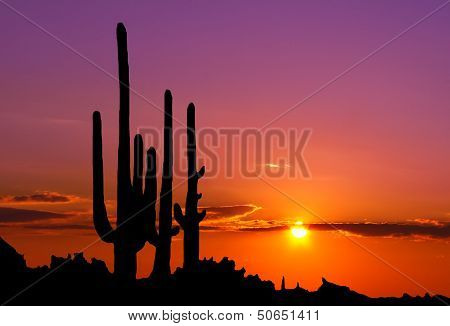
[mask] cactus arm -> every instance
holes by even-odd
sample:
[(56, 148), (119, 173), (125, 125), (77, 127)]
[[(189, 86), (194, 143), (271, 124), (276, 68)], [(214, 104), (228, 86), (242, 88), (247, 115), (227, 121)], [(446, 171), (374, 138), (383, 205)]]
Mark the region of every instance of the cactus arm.
[(173, 177), (172, 172), (173, 166), (172, 123), (172, 95), (170, 91), (166, 90), (164, 97), (165, 114), (164, 115), (164, 156), (163, 163), (162, 180), (160, 194), (160, 211), (159, 216), (160, 234), (169, 234), (172, 227), (172, 187)]
[(103, 163), (102, 152), (102, 128), (100, 112), (96, 111), (93, 114), (93, 219), (95, 230), (102, 240), (109, 243), (113, 242), (114, 238), (114, 232), (108, 219), (104, 199)]
[[(172, 105), (173, 99), (170, 90), (165, 90), (165, 101), (164, 130), (164, 156), (165, 154), (164, 161), (164, 168), (166, 168), (166, 172), (163, 171), (163, 181), (165, 175), (167, 179), (167, 192), (169, 193), (166, 203), (164, 199), (164, 202), (166, 205), (167, 214), (167, 218), (170, 223), (168, 223), (170, 237), (174, 237), (179, 233), (180, 229), (178, 226), (172, 226), (172, 198), (173, 168), (173, 128)], [(169, 257), (170, 260), (170, 254)]]
[(196, 147), (195, 124), (195, 107), (193, 103), (189, 103), (187, 110), (187, 146), (188, 154), (187, 152), (188, 158), (188, 176), (190, 180), (197, 174), (196, 167)]
[(167, 278), (170, 274), (171, 243), (172, 237), (179, 232), (179, 228), (172, 226), (172, 194), (173, 172), (173, 144), (172, 111), (172, 93), (167, 89), (164, 95), (164, 153), (161, 188), (160, 193), (159, 228), (159, 244), (156, 250), (153, 270), (151, 276), (153, 278)]
[(119, 138), (118, 161), (117, 197), (117, 206), (118, 224), (122, 223), (122, 219), (127, 218), (126, 213), (127, 206), (129, 205), (129, 194), (131, 189), (130, 170), (130, 143), (129, 120), (129, 70), (128, 63), (127, 40), (127, 33), (125, 27), (122, 23), (118, 23), (116, 32), (117, 38), (119, 73), (120, 101), (119, 116)]
[(157, 194), (157, 190), (156, 167), (156, 149), (151, 146), (147, 152), (147, 168), (145, 182), (145, 187), (144, 196), (146, 203), (150, 203), (152, 207), (155, 206)]
[(170, 186), (172, 182), (173, 164), (173, 130), (172, 107), (173, 99), (170, 90), (166, 90), (164, 96), (165, 111), (164, 114), (164, 149), (163, 176), (170, 180)]
[[(162, 217), (165, 223), (167, 221), (170, 229), (171, 221), (172, 193), (172, 186), (173, 178), (172, 171), (173, 167), (172, 124), (172, 93), (167, 89), (164, 95), (164, 104), (165, 108), (164, 119), (164, 153), (161, 189), (160, 196), (160, 218)], [(170, 214), (170, 220), (168, 217)]]
[(156, 210), (157, 190), (156, 167), (156, 150), (151, 146), (147, 152), (147, 168), (145, 182), (144, 199), (145, 205), (148, 205), (145, 214), (148, 215), (149, 223), (148, 232), (148, 236), (147, 241), (154, 246), (158, 245), (158, 236), (156, 228)]
[(133, 185), (133, 189), (135, 194), (139, 197), (142, 195), (143, 187), (142, 181), (143, 171), (143, 140), (141, 135), (137, 134), (134, 139), (134, 162)]
[[(206, 210), (205, 209), (198, 213), (197, 212), (196, 217), (197, 223), (200, 223), (205, 218), (206, 214)], [(205, 172), (205, 166), (202, 166), (200, 170), (197, 173), (197, 181), (204, 176)], [(196, 210), (197, 210), (198, 200), (200, 200), (202, 197), (202, 193), (198, 193), (197, 196), (196, 206)]]
[(174, 217), (177, 223), (184, 229), (185, 227), (185, 217), (182, 212), (182, 210), (179, 204), (177, 203), (175, 203), (174, 208)]
[(203, 210), (199, 213), (198, 213), (196, 217), (197, 217), (197, 223), (199, 223), (205, 218), (206, 214), (206, 210), (205, 209)]
[(175, 226), (171, 228), (170, 235), (173, 237), (179, 234), (180, 230), (180, 227), (179, 226)]

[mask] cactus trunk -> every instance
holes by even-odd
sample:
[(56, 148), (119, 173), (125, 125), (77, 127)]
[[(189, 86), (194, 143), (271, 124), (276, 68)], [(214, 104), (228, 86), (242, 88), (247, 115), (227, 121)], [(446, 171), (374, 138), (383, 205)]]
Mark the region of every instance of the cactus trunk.
[[(194, 216), (197, 212), (197, 197), (198, 179), (196, 176), (197, 172), (196, 165), (196, 145), (195, 122), (195, 106), (189, 105), (187, 112), (187, 145), (188, 167), (188, 184), (187, 203), (191, 203), (186, 205), (186, 216)], [(185, 267), (193, 267), (199, 259), (199, 223), (189, 223), (187, 232), (184, 232), (184, 261)]]
[(175, 204), (175, 218), (184, 231), (184, 262), (183, 267), (186, 269), (191, 270), (195, 269), (199, 261), (199, 225), (206, 215), (206, 211), (198, 212), (198, 200), (203, 196), (197, 193), (198, 189), (198, 181), (204, 174), (205, 170), (204, 166), (197, 172), (196, 159), (196, 142), (195, 119), (195, 107), (192, 103), (188, 105), (187, 114), (187, 144), (188, 166), (188, 189), (186, 198), (185, 213), (183, 216), (181, 208), (178, 204)]
[(151, 276), (155, 278), (167, 278), (170, 274), (171, 238), (178, 233), (179, 228), (172, 228), (172, 195), (173, 173), (173, 144), (172, 99), (171, 91), (166, 90), (164, 98), (164, 105), (165, 109), (164, 116), (164, 155), (162, 177), (162, 181), (160, 195), (159, 228), (159, 244), (156, 249), (155, 259), (152, 274)]
[(117, 232), (124, 234), (114, 243), (115, 267), (115, 275), (122, 281), (130, 281), (135, 279), (136, 271), (136, 256), (137, 252), (132, 246), (127, 244), (127, 235), (130, 225), (123, 224), (128, 217), (131, 202), (130, 157), (129, 103), (129, 73), (126, 28), (122, 25), (118, 25), (116, 33), (117, 37), (119, 84), (120, 96), (119, 119), (119, 135), (118, 158), (117, 183), (117, 213), (116, 228)]
[(130, 103), (129, 86), (129, 71), (128, 62), (127, 39), (127, 33), (123, 24), (119, 24), (116, 31), (117, 40), (118, 56), (119, 87), (120, 91), (119, 124), (118, 168), (117, 171), (117, 224), (121, 224), (126, 216), (128, 207), (130, 203), (131, 180), (130, 179), (130, 141), (129, 118), (129, 107)]
[(130, 283), (136, 279), (137, 267), (137, 258), (136, 251), (131, 248), (127, 248), (126, 243), (114, 243), (114, 274), (121, 283)]
[(191, 224), (184, 229), (184, 260), (183, 267), (190, 270), (194, 269), (197, 264), (199, 260), (199, 225), (194, 223)]

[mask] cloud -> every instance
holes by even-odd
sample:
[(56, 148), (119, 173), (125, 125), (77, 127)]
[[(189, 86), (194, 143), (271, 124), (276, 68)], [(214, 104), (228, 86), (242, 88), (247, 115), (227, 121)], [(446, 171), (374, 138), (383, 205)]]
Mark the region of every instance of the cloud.
[(323, 224), (310, 224), (306, 225), (310, 230), (321, 231), (341, 231), (356, 235), (370, 237), (427, 237), (437, 239), (442, 239), (450, 237), (450, 223), (442, 223), (440, 224), (423, 224), (382, 223), (345, 223)]
[(261, 209), (261, 207), (256, 206), (252, 204), (245, 204), (241, 205), (223, 206), (200, 207), (199, 210), (206, 209), (207, 213), (206, 220), (218, 219), (242, 218), (243, 218)]
[(82, 200), (79, 196), (61, 194), (56, 192), (44, 191), (37, 191), (33, 194), (21, 195), (9, 195), (0, 197), (0, 203), (13, 204), (22, 204), (51, 203), (71, 203)]
[(443, 224), (443, 222), (434, 219), (424, 218), (416, 218), (418, 219), (414, 219), (411, 221), (421, 224), (430, 224), (440, 226), (444, 225)]
[(199, 229), (205, 231), (231, 231), (228, 228), (220, 226), (212, 225), (204, 225), (200, 224)]
[(62, 213), (57, 213), (45, 211), (35, 210), (30, 210), (13, 208), (5, 207), (0, 207), (0, 224), (9, 223), (23, 223), (43, 220), (54, 219), (60, 219), (68, 217), (68, 214)]
[[(243, 204), (241, 205), (218, 206), (202, 207), (198, 209), (206, 209), (207, 213), (206, 218), (200, 226), (201, 230), (206, 231), (238, 231), (242, 223), (247, 223), (246, 221), (252, 214), (261, 209), (262, 208), (252, 204)], [(250, 218), (251, 223), (256, 220)]]

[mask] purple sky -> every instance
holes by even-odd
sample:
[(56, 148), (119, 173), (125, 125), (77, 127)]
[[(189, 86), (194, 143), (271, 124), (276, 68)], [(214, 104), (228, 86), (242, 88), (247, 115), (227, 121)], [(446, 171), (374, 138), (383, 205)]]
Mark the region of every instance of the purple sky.
[[(224, 3), (208, 1), (124, 1), (8, 1), (10, 5), (113, 75), (117, 75), (115, 24), (121, 20), (128, 28), (131, 77), (131, 86), (142, 95), (161, 106), (164, 89), (170, 88), (174, 95), (174, 116), (184, 122), (186, 105), (193, 100), (198, 108), (198, 125), (204, 127), (260, 127), (311, 93), (378, 47), (438, 7), (443, 1), (274, 1), (228, 1)], [(356, 216), (382, 217), (387, 212), (397, 218), (430, 216), (444, 218), (449, 215), (450, 113), (450, 7), (446, 7), (277, 122), (271, 127), (290, 128), (313, 128), (313, 134), (305, 154), (314, 177), (300, 187), (294, 182), (280, 180), (276, 185), (329, 215), (336, 202), (350, 201), (335, 217)], [(41, 189), (90, 197), (91, 113), (95, 108), (103, 112), (107, 193), (114, 196), (118, 91), (117, 82), (76, 55), (5, 6), (0, 4), (1, 43), (3, 48), (0, 54), (2, 108), (0, 118), (2, 159), (0, 163), (0, 194), (23, 194)], [(274, 193), (269, 189), (249, 195), (248, 189), (262, 186), (258, 181), (227, 180), (221, 183), (220, 190), (212, 181), (203, 185), (213, 193), (205, 204), (217, 203), (220, 192), (224, 203), (254, 203), (262, 206), (269, 205)], [(132, 96), (132, 130), (140, 126), (162, 126), (162, 114), (139, 97)], [(277, 197), (275, 202), (282, 201), (288, 212), (290, 204)]]
[[(0, 233), (20, 251), (32, 266), (48, 263), (49, 253), (64, 255), (68, 252), (78, 252), (97, 239), (91, 226), (91, 117), (94, 109), (102, 112), (107, 209), (114, 215), (117, 155), (117, 137), (119, 92), (117, 82), (100, 69), (117, 77), (116, 23), (124, 22), (128, 31), (131, 87), (147, 99), (161, 107), (165, 88), (171, 88), (174, 98), (174, 117), (184, 123), (188, 102), (196, 102), (198, 128), (260, 128), (440, 6), (445, 0), (265, 1), (59, 1), (1, 0), (0, 5), (0, 136), (0, 217), (5, 221), (16, 221), (10, 228), (0, 227)], [(284, 226), (300, 220), (306, 224), (323, 222), (287, 197), (293, 198), (328, 221), (357, 223), (382, 222), (381, 228), (399, 223), (421, 223), (422, 227), (439, 229), (450, 217), (450, 8), (449, 4), (271, 126), (282, 130), (311, 128), (313, 133), (303, 154), (311, 172), (311, 179), (273, 178), (271, 187), (256, 178), (208, 176), (201, 180), (199, 189), (204, 195), (200, 204), (209, 207), (208, 218), (221, 217), (228, 210), (227, 226)], [(316, 289), (322, 276), (370, 295), (424, 294), (418, 283), (435, 292), (449, 294), (448, 238), (419, 241), (415, 238), (384, 238), (359, 236), (353, 238), (418, 282), (413, 283), (346, 239), (327, 232), (311, 231), (304, 242), (295, 242), (289, 231), (274, 232), (202, 232), (201, 256), (230, 256), (250, 273), (258, 273), (265, 279), (280, 280), (283, 274), (291, 287), (297, 280), (309, 289)], [(163, 128), (163, 115), (139, 96), (131, 95), (131, 130), (134, 134), (139, 127)], [(112, 247), (99, 243), (86, 254), (104, 259), (112, 266)], [(90, 64), (3, 4), (8, 4), (88, 59)], [(172, 263), (178, 267), (182, 261), (181, 241), (173, 241)], [(150, 258), (140, 259), (139, 274), (148, 276)], [(174, 200), (184, 203), (186, 188), (175, 189)], [(42, 228), (19, 223), (28, 217), (31, 222), (40, 217)], [(147, 247), (140, 255), (152, 256), (151, 248)], [(175, 177), (175, 184), (187, 178)]]

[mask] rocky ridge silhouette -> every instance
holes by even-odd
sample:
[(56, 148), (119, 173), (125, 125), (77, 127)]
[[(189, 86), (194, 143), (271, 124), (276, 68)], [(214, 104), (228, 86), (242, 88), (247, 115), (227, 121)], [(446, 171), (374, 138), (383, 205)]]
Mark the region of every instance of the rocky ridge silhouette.
[(200, 260), (196, 269), (188, 268), (178, 268), (164, 282), (152, 280), (151, 278), (138, 279), (131, 283), (121, 283), (111, 274), (103, 261), (93, 258), (89, 263), (81, 253), (60, 257), (51, 256), (51, 265), (34, 268), (27, 267), (24, 257), (0, 237), (0, 304), (15, 305), (188, 305), (445, 305), (450, 301), (448, 297), (437, 295), (412, 296), (405, 294), (401, 297), (388, 297), (372, 298), (354, 291), (345, 286), (334, 284), (323, 278), (321, 286), (315, 291), (309, 291), (298, 286), (292, 289), (284, 288), (277, 290), (272, 282), (263, 280), (257, 275), (246, 275), (245, 269), (236, 269), (234, 261), (224, 258), (218, 262), (211, 259)]

